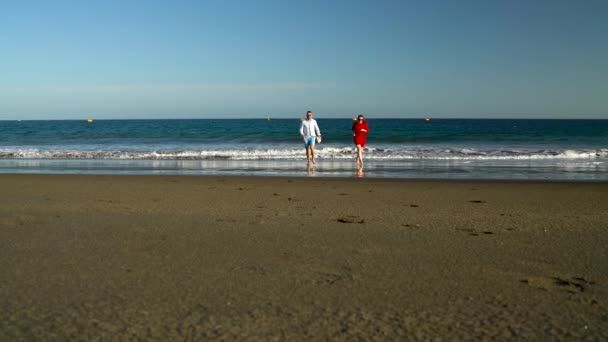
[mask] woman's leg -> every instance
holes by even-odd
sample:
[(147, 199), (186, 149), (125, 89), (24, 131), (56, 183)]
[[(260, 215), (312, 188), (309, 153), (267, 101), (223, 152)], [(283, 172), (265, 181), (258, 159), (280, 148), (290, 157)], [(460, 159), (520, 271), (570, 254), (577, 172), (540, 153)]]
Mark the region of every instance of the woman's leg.
[(357, 164), (358, 164), (362, 165), (363, 163), (362, 157), (363, 149), (361, 145), (356, 145), (357, 149), (357, 159), (356, 157)]

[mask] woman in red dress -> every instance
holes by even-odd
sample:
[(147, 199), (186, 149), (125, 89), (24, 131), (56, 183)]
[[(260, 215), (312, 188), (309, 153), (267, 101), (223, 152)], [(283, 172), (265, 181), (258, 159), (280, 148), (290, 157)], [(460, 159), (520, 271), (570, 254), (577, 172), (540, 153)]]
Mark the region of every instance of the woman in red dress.
[(363, 161), (362, 157), (363, 153), (363, 149), (366, 143), (366, 137), (369, 131), (368, 125), (365, 121), (364, 117), (361, 113), (357, 118), (356, 122), (352, 126), (354, 144), (356, 145), (357, 151), (357, 155), (356, 160), (359, 167), (363, 167)]

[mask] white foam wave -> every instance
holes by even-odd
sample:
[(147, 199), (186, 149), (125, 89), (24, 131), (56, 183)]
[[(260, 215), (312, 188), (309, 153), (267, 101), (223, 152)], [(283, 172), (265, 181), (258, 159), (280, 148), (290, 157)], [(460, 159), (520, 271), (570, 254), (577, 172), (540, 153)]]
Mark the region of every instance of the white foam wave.
[[(177, 150), (100, 150), (86, 150), (55, 148), (50, 149), (30, 148), (1, 148), (0, 153), (0, 159), (76, 159), (169, 160), (291, 160), (304, 158), (304, 152), (302, 148), (243, 149), (231, 148), (200, 150), (195, 149)], [(603, 159), (608, 159), (608, 149), (590, 150), (536, 150), (514, 149), (489, 149), (485, 150), (472, 148), (404, 148), (400, 147), (384, 148), (366, 148), (365, 158), (375, 160), (441, 160), (466, 161), (504, 161), (513, 160), (517, 161), (532, 160), (593, 160), (602, 162)], [(353, 158), (354, 152), (353, 147), (317, 147), (317, 153), (320, 158), (340, 160)]]

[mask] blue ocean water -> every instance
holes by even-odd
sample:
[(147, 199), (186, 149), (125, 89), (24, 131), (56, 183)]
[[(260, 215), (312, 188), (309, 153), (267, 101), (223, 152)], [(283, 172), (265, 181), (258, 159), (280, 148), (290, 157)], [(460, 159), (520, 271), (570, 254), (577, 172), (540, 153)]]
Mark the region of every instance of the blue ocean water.
[[(162, 120), (97, 120), (90, 123), (85, 120), (73, 121), (0, 121), (0, 173), (78, 173), (109, 174), (198, 174), (351, 176), (355, 175), (353, 146), (350, 119), (317, 119), (323, 135), (323, 143), (317, 145), (318, 163), (314, 169), (307, 169), (302, 141), (299, 135), (300, 119)], [(368, 119), (370, 130), (365, 155), (364, 177), (417, 178), (502, 179), (598, 180), (608, 180), (608, 120), (513, 120), (435, 119), (428, 121), (417, 119)]]

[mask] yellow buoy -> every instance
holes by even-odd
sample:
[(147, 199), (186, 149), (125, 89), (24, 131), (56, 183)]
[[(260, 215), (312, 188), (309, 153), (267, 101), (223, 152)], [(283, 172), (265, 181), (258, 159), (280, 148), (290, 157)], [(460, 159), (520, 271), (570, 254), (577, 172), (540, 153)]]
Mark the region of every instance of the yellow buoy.
[(430, 122), (432, 120), (429, 118), (425, 118), (426, 123), (427, 122)]
[(88, 119), (87, 120), (88, 123), (92, 123), (94, 120), (90, 118)]

